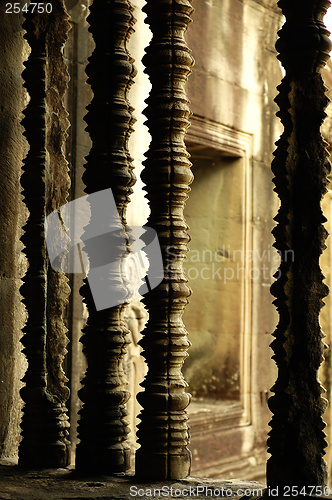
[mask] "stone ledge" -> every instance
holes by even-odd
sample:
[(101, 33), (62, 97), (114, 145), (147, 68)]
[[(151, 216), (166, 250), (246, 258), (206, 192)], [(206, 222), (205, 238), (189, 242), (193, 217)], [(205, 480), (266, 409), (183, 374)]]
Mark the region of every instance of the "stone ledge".
[(169, 500), (176, 498), (195, 498), (200, 500), (208, 498), (230, 498), (234, 500), (244, 495), (246, 489), (254, 494), (259, 490), (263, 491), (265, 484), (238, 480), (212, 479), (190, 477), (186, 479), (163, 482), (145, 483), (138, 483), (132, 475), (118, 474), (114, 476), (81, 476), (72, 468), (65, 469), (25, 471), (17, 466), (13, 465), (0, 465), (0, 500), (70, 500), (74, 499), (105, 500), (115, 500), (158, 498)]

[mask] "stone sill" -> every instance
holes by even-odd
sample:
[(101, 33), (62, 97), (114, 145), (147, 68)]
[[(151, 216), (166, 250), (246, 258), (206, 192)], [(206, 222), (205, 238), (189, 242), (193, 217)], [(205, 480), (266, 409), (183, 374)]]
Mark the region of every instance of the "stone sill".
[(234, 500), (241, 497), (246, 489), (251, 492), (255, 490), (263, 490), (265, 486), (261, 483), (236, 480), (194, 478), (190, 477), (182, 480), (148, 483), (138, 483), (132, 475), (119, 474), (112, 476), (80, 476), (71, 468), (66, 469), (25, 471), (14, 465), (0, 465), (0, 500), (58, 500), (81, 499), (99, 500), (114, 499), (121, 500), (132, 499), (161, 498), (170, 500), (176, 498), (195, 498), (200, 500), (208, 498), (230, 498)]

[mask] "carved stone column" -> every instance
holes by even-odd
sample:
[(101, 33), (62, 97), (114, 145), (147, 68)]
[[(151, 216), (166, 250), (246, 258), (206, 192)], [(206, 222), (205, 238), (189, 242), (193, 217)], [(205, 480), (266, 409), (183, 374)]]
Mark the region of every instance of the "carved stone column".
[(67, 86), (68, 76), (63, 60), (62, 51), (70, 27), (63, 1), (53, 4), (53, 13), (41, 14), (27, 13), (23, 26), (26, 31), (25, 37), (30, 46), (31, 51), (23, 76), (30, 99), (22, 121), (29, 146), (29, 151), (25, 159), (21, 181), (25, 203), (29, 213), (22, 238), (28, 263), (28, 268), (21, 290), (28, 317), (22, 342), (28, 363), (27, 371), (24, 378), (25, 386), (21, 391), (24, 402), (22, 425), (22, 441), (19, 448), (19, 464), (26, 467), (63, 467), (69, 464), (68, 420), (65, 403), (69, 394), (62, 366), (68, 340), (62, 318), (62, 313), (68, 297), (69, 290), (66, 277), (49, 269), (44, 230), (44, 223), (47, 213), (58, 207), (66, 201), (68, 182), (67, 164), (62, 153), (62, 148), (68, 126), (67, 116), (63, 104), (63, 97)]
[(272, 167), (274, 175), (275, 190), (280, 198), (280, 208), (276, 217), (277, 225), (273, 231), (276, 241), (275, 246), (281, 255), (281, 262), (276, 281), (271, 289), (279, 315), (279, 321), (272, 346), (278, 369), (278, 378), (272, 390), (274, 394), (269, 400), (269, 406), (273, 414), (268, 442), (270, 455), (267, 466), (267, 486), (307, 486), (324, 485), (326, 481), (326, 466), (323, 457), (326, 445), (322, 415), (326, 405), (317, 375), (324, 353), (323, 333), (319, 323), (319, 313), (328, 292), (319, 264), (319, 258), (325, 246), (326, 231), (323, 225), (325, 221), (320, 204), (322, 196), (326, 192), (327, 178), (330, 166), (320, 131), (320, 127), (325, 116), (324, 109), (328, 102), (320, 72), (328, 58), (331, 45), (322, 19), (330, 4), (329, 0), (280, 0), (278, 4), (287, 20), (280, 32), (276, 47), (279, 53), (278, 57), (285, 69), (286, 74), (279, 88), (279, 94), (276, 101), (280, 109), (278, 114), (284, 126), (283, 134), (278, 142)]
[[(188, 448), (188, 430), (186, 409), (191, 397), (186, 392), (187, 385), (181, 371), (189, 343), (182, 319), (182, 315), (190, 293), (183, 270), (183, 261), (186, 255), (189, 238), (183, 214), (184, 206), (193, 177), (190, 169), (191, 165), (184, 140), (190, 114), (185, 89), (185, 85), (193, 60), (185, 41), (184, 36), (193, 9), (189, 0), (148, 0), (144, 8), (153, 36), (143, 60), (152, 85), (145, 112), (150, 133), (152, 138), (142, 178), (145, 183), (151, 211), (148, 226), (154, 228), (158, 234), (164, 261), (165, 274), (162, 283), (144, 298), (149, 314), (149, 320), (141, 341), (148, 367), (148, 373), (142, 385), (145, 390), (137, 396), (142, 408), (138, 433), (140, 447), (136, 454), (136, 476), (141, 479), (175, 479), (189, 475), (191, 458)], [(172, 262), (168, 262), (169, 255), (167, 251), (170, 246), (177, 257)]]
[[(113, 229), (108, 245), (113, 262), (120, 262), (127, 249), (123, 236), (126, 232), (126, 209), (135, 179), (128, 150), (128, 140), (132, 130), (133, 118), (127, 95), (136, 71), (126, 45), (134, 26), (133, 9), (128, 0), (94, 0), (88, 20), (96, 46), (86, 70), (93, 93), (93, 98), (85, 118), (92, 143), (92, 147), (88, 156), (83, 177), (88, 195), (111, 187), (123, 227), (119, 230), (113, 230), (119, 224), (106, 213), (101, 218), (95, 215), (93, 209), (89, 226), (85, 231), (100, 229), (101, 234)], [(80, 440), (76, 454), (76, 466), (78, 470), (109, 473), (125, 471), (129, 468), (130, 450), (127, 440), (128, 427), (126, 404), (129, 397), (123, 364), (129, 332), (124, 323), (124, 304), (96, 311), (87, 280), (81, 290), (89, 312), (89, 317), (82, 341), (88, 364), (82, 388), (78, 395), (83, 402), (78, 430)], [(105, 279), (110, 292), (122, 295), (125, 301), (126, 291), (122, 282), (120, 269), (114, 269)], [(94, 268), (96, 256), (91, 253), (91, 245), (86, 243), (85, 248), (90, 258), (90, 268)]]

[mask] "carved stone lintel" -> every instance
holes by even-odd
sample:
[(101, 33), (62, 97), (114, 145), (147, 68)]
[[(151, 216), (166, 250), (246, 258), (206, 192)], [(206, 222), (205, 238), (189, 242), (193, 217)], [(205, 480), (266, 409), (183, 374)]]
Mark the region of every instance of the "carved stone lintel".
[[(19, 464), (25, 467), (64, 467), (70, 463), (70, 451), (68, 437), (68, 422), (65, 403), (69, 394), (62, 366), (62, 361), (66, 352), (67, 340), (62, 318), (62, 314), (68, 295), (67, 280), (64, 275), (56, 276), (56, 283), (48, 278), (48, 260), (45, 241), (44, 222), (49, 203), (59, 206), (65, 202), (68, 185), (67, 165), (62, 152), (62, 148), (68, 123), (62, 102), (68, 78), (62, 57), (62, 49), (70, 27), (63, 1), (59, 1), (53, 8), (52, 14), (36, 15), (28, 12), (23, 26), (26, 30), (25, 37), (30, 45), (31, 51), (23, 76), (30, 100), (24, 113), (25, 117), (22, 122), (30, 148), (24, 163), (21, 180), (25, 203), (29, 211), (29, 215), (22, 238), (28, 262), (28, 268), (21, 291), (28, 315), (22, 342), (28, 363), (27, 371), (24, 378), (25, 386), (20, 392), (25, 403), (21, 427), (23, 438), (19, 448)], [(64, 191), (62, 196), (54, 195), (53, 190), (60, 187)], [(50, 68), (55, 63), (60, 73), (56, 75)], [(54, 94), (53, 99), (48, 92), (50, 88)], [(53, 178), (51, 172), (55, 175), (56, 169), (58, 176)], [(48, 321), (48, 315), (52, 315), (52, 320)], [(54, 146), (55, 134), (58, 138)], [(59, 130), (58, 123), (62, 123)]]
[[(139, 479), (157, 480), (183, 478), (189, 474), (191, 459), (187, 446), (189, 437), (186, 410), (191, 396), (185, 392), (187, 386), (181, 371), (189, 343), (182, 319), (183, 310), (188, 301), (190, 292), (183, 269), (183, 262), (186, 256), (189, 238), (183, 212), (192, 179), (191, 166), (184, 142), (185, 133), (188, 126), (190, 113), (184, 86), (194, 61), (183, 37), (193, 9), (189, 0), (148, 0), (144, 8), (153, 36), (143, 60), (152, 85), (145, 112), (151, 137), (151, 142), (142, 176), (146, 189), (151, 211), (148, 224), (157, 231), (164, 261), (165, 274), (162, 283), (144, 298), (149, 314), (149, 320), (140, 342), (148, 365), (148, 371), (145, 381), (141, 384), (145, 390), (137, 396), (142, 408), (138, 433), (140, 447), (136, 454), (136, 474)], [(176, 258), (169, 263), (168, 247), (176, 254)]]
[(325, 221), (320, 204), (322, 196), (326, 192), (327, 178), (330, 166), (320, 130), (321, 124), (325, 116), (324, 110), (328, 101), (319, 71), (325, 63), (331, 46), (322, 19), (330, 2), (325, 0), (293, 1), (282, 0), (278, 3), (286, 18), (286, 23), (279, 33), (280, 38), (276, 46), (280, 53), (279, 58), (286, 70), (286, 75), (278, 89), (279, 93), (276, 101), (280, 109), (278, 113), (284, 127), (283, 134), (278, 142), (272, 166), (275, 188), (281, 202), (279, 211), (276, 217), (277, 225), (273, 232), (281, 259), (277, 280), (271, 288), (279, 314), (279, 321), (272, 346), (278, 370), (278, 378), (272, 390), (274, 394), (269, 401), (269, 406), (273, 414), (268, 442), (270, 455), (267, 466), (267, 486), (313, 486), (326, 484), (326, 465), (323, 459), (326, 445), (322, 415), (327, 403), (321, 395), (323, 390), (317, 378), (318, 369), (323, 359), (324, 346), (323, 337), (319, 322), (319, 313), (328, 292), (319, 264), (319, 258), (325, 246), (326, 231), (323, 225)]
[[(99, 0), (92, 3), (88, 20), (93, 37), (96, 45), (86, 70), (93, 93), (93, 98), (85, 118), (92, 143), (92, 147), (88, 156), (83, 177), (88, 195), (111, 187), (122, 225), (122, 230), (112, 232), (112, 262), (121, 263), (121, 258), (126, 252), (126, 243), (122, 235), (126, 233), (126, 209), (135, 179), (128, 150), (128, 140), (132, 130), (133, 119), (132, 110), (128, 101), (128, 93), (135, 74), (135, 68), (126, 46), (134, 24), (133, 9), (128, 0)], [(130, 450), (127, 438), (129, 431), (126, 406), (129, 396), (123, 365), (123, 360), (128, 342), (128, 332), (124, 322), (124, 304), (98, 311), (96, 310), (88, 283), (87, 280), (80, 291), (88, 308), (89, 316), (82, 340), (88, 364), (82, 388), (79, 395), (83, 403), (78, 429), (80, 441), (76, 454), (76, 468), (83, 471), (112, 473), (128, 470), (130, 463)], [(95, 216), (92, 205), (92, 212), (89, 227), (85, 228), (86, 236), (90, 228), (99, 228), (101, 233), (109, 232), (118, 222), (105, 215), (102, 222), (99, 215)], [(114, 267), (111, 274), (104, 278), (107, 282), (105, 286), (113, 293), (126, 294), (121, 278), (121, 270)], [(85, 249), (90, 258), (90, 269), (94, 268), (94, 261), (87, 243)]]

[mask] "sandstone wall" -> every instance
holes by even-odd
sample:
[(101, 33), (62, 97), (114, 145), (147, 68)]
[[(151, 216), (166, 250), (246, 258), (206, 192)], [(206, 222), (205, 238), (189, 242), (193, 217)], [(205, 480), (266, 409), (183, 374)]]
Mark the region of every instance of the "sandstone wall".
[[(188, 145), (193, 157), (193, 170), (196, 175), (185, 213), (192, 237), (186, 270), (195, 278), (189, 282), (194, 291), (184, 317), (192, 344), (189, 357), (185, 365), (185, 375), (197, 398), (192, 407), (194, 468), (200, 468), (207, 474), (226, 473), (255, 478), (264, 473), (266, 441), (270, 415), (266, 402), (277, 373), (268, 347), (278, 319), (269, 290), (279, 260), (272, 247), (273, 239), (271, 232), (278, 205), (276, 197), (273, 193), (272, 176), (270, 168), (276, 141), (281, 131), (274, 101), (282, 75), (274, 47), (282, 20), (274, 2), (227, 0), (222, 2), (194, 0), (195, 13), (187, 37), (196, 62), (188, 83), (188, 93), (193, 113), (193, 129), (188, 131)], [(205, 414), (200, 408), (204, 403), (204, 397), (215, 401)], [(210, 441), (204, 430), (209, 424), (214, 426)], [(202, 262), (204, 250), (212, 250), (212, 257), (206, 253), (206, 260)], [(227, 282), (224, 272), (230, 272), (236, 273)], [(241, 403), (242, 417), (237, 416), (237, 403)], [(206, 270), (197, 277), (194, 267), (201, 272), (204, 265)], [(200, 259), (200, 265), (194, 262), (195, 251)], [(200, 133), (194, 117), (205, 131)], [(225, 422), (224, 412), (229, 412), (229, 422)], [(236, 266), (244, 270), (237, 275)], [(209, 447), (215, 450), (214, 454), (207, 451)], [(221, 279), (215, 272), (220, 269)]]

